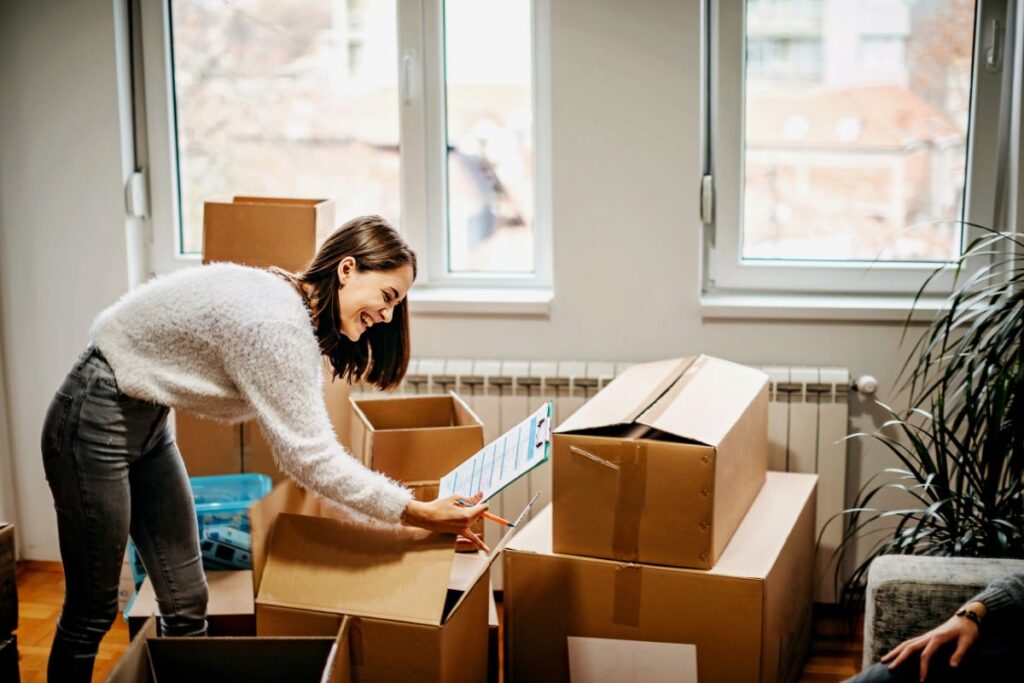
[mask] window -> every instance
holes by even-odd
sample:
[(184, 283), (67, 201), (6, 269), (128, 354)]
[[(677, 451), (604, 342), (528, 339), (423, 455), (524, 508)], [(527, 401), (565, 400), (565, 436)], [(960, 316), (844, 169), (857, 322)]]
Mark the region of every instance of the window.
[(539, 186), (546, 172), (536, 122), (544, 122), (547, 103), (537, 79), (538, 34), (543, 37), (546, 0), (302, 0), (286, 3), (264, 0), (230, 3), (203, 0), (169, 0), (135, 5), (142, 35), (155, 267), (162, 272), (199, 257), (202, 246), (202, 208), (207, 199), (244, 195), (333, 198), (339, 223), (359, 214), (378, 213), (400, 226), (421, 259), (421, 286), (550, 287), (549, 223)]
[[(1006, 2), (981, 0), (869, 0), (853, 3), (831, 0), (735, 0), (707, 4), (709, 52), (706, 182), (713, 187), (714, 215), (706, 215), (705, 292), (831, 292), (891, 294), (915, 292), (934, 267), (957, 257), (972, 234), (961, 221), (996, 226), (999, 124), (1009, 103), (1002, 95), (1004, 36)], [(1000, 43), (991, 59), (986, 52), (994, 40)]]

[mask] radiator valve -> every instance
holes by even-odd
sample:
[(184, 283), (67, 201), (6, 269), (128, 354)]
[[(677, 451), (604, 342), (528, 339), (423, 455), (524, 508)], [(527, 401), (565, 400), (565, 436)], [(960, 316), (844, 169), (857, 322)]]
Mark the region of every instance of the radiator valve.
[(876, 393), (878, 386), (878, 381), (874, 376), (868, 375), (861, 375), (856, 381), (853, 386), (861, 395), (868, 396), (872, 396)]

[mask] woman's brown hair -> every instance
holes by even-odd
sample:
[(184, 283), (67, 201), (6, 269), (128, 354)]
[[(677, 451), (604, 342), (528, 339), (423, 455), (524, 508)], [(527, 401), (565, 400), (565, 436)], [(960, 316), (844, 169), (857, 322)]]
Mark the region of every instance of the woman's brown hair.
[(325, 240), (303, 273), (294, 274), (278, 269), (273, 270), (293, 282), (303, 295), (308, 305), (321, 352), (330, 361), (334, 376), (353, 382), (362, 380), (381, 389), (395, 388), (406, 374), (410, 356), (408, 306), (406, 298), (395, 305), (389, 324), (370, 326), (355, 343), (342, 334), (338, 293), (341, 286), (338, 273), (338, 265), (345, 257), (353, 257), (358, 271), (387, 271), (410, 265), (415, 279), (417, 267), (416, 256), (401, 236), (386, 219), (375, 215), (356, 217), (344, 224)]

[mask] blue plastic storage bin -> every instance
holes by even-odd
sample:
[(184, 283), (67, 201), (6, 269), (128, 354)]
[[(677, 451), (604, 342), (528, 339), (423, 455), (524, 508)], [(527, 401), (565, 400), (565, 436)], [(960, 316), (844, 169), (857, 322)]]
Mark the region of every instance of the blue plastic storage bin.
[[(247, 508), (271, 492), (272, 481), (267, 475), (250, 473), (189, 478), (196, 509), (200, 543), (204, 566), (208, 569), (251, 569), (251, 527)], [(133, 576), (137, 588), (145, 576), (145, 571), (134, 544), (129, 541), (128, 550)]]

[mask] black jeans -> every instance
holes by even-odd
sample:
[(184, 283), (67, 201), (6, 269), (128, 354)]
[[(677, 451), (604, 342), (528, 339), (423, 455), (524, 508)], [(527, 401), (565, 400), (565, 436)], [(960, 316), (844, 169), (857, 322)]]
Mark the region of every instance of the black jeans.
[(161, 614), (161, 631), (168, 635), (205, 635), (208, 590), (200, 556), (195, 509), (185, 468), (168, 426), (168, 408), (128, 397), (119, 391), (112, 370), (98, 350), (90, 347), (79, 359), (52, 400), (43, 425), (41, 447), (46, 476), (54, 498), (65, 579), (65, 597), (49, 660), (48, 680), (64, 682), (90, 681), (97, 647), (117, 616), (117, 596), (121, 565), (130, 532), (153, 584)]

